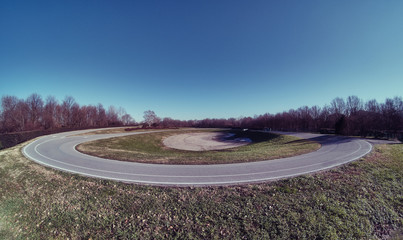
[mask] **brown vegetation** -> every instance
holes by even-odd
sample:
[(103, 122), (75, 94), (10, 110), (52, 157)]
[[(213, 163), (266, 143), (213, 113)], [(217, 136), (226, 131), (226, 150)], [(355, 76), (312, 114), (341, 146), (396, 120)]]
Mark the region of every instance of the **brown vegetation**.
[[(403, 139), (403, 101), (401, 97), (387, 98), (384, 103), (378, 103), (375, 99), (365, 102), (355, 96), (349, 96), (346, 100), (342, 98), (336, 98), (328, 105), (322, 107), (316, 106), (311, 107), (305, 106), (280, 113), (274, 114), (267, 113), (253, 117), (247, 117), (223, 119), (211, 119), (180, 121), (168, 117), (161, 119), (151, 110), (144, 112), (143, 128), (170, 128), (189, 127), (212, 128), (245, 128), (287, 131), (305, 131), (340, 134), (344, 135), (369, 136), (387, 138), (396, 138)], [(81, 106), (71, 97), (66, 97), (61, 104), (51, 95), (45, 102), (39, 94), (33, 94), (25, 100), (12, 96), (3, 96), (1, 100), (0, 117), (0, 134), (8, 133), (38, 130), (48, 130), (55, 131), (61, 129), (76, 129), (130, 125), (135, 123), (131, 116), (121, 108), (110, 107), (106, 111), (102, 104), (85, 106)], [(3, 147), (9, 144), (2, 142)]]
[(5, 133), (38, 130), (51, 130), (63, 128), (72, 128), (77, 129), (82, 128), (103, 127), (128, 125), (134, 123), (133, 119), (126, 112), (123, 108), (117, 108), (111, 105), (106, 111), (102, 104), (95, 106), (91, 105), (85, 106), (81, 106), (75, 102), (74, 98), (69, 96), (65, 98), (61, 104), (52, 96), (43, 101), (41, 96), (37, 94), (33, 94), (25, 100), (12, 96), (4, 96), (1, 98), (0, 119), (0, 133)]
[(378, 103), (375, 99), (365, 102), (355, 96), (350, 96), (345, 100), (341, 98), (335, 98), (330, 104), (322, 107), (316, 106), (311, 107), (305, 106), (280, 113), (274, 114), (267, 113), (253, 117), (249, 117), (222, 119), (209, 119), (190, 121), (181, 121), (165, 118), (160, 124), (165, 127), (173, 126), (178, 127), (197, 127), (210, 128), (214, 127), (229, 128), (243, 128), (262, 129), (286, 131), (302, 131), (313, 132), (334, 133), (344, 135), (352, 135), (365, 137), (369, 136), (381, 138), (403, 138), (403, 101), (401, 97), (387, 98), (384, 103)]
[(376, 145), (374, 151), (362, 159), (325, 172), (272, 182), (237, 186), (196, 188), (190, 187), (162, 187), (138, 185), (84, 177), (47, 168), (26, 159), (21, 152), (23, 145), (0, 151), (0, 228), (0, 239), (390, 239), (403, 239), (403, 207), (402, 203), (403, 183), (403, 149), (401, 144), (385, 145)]
[(49, 96), (45, 102), (39, 94), (32, 94), (26, 100), (18, 98), (14, 96), (4, 96), (1, 98), (0, 109), (0, 148), (6, 148), (42, 135), (72, 130), (129, 125), (134, 124), (134, 121), (130, 115), (126, 113), (123, 108), (116, 108), (112, 105), (107, 111), (100, 103), (96, 106), (91, 105), (85, 106), (81, 106), (75, 102), (74, 98), (69, 96), (65, 98), (61, 104), (57, 101), (55, 97)]

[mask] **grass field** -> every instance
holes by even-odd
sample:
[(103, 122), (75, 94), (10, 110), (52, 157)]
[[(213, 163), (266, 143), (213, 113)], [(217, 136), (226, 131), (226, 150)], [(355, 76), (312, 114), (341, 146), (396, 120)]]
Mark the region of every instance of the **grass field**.
[[(136, 127), (114, 127), (92, 131), (84, 132), (86, 133), (76, 134), (76, 136), (84, 136), (100, 134), (109, 134), (122, 133), (126, 133), (132, 131), (139, 131), (143, 132), (148, 131), (146, 132), (157, 131), (161, 130), (159, 129), (146, 128), (144, 129), (139, 126), (134, 126)], [(129, 131), (125, 130), (127, 129), (131, 129)]]
[(43, 167), (26, 159), (21, 153), (21, 145), (0, 151), (0, 239), (173, 239), (371, 239), (384, 238), (401, 239), (403, 226), (403, 145), (377, 145), (373, 152), (362, 159), (330, 171), (270, 183), (225, 187), (187, 188), (171, 188), (134, 185), (88, 178), (60, 172)]
[[(320, 146), (320, 144), (310, 141), (297, 138), (292, 136), (278, 135), (262, 132), (227, 131), (237, 134), (233, 137), (246, 137), (251, 139), (254, 143), (244, 146), (230, 149), (222, 150), (198, 152), (180, 150), (167, 148), (162, 144), (163, 139), (175, 134), (202, 132), (203, 131), (188, 130), (176, 131), (172, 132), (162, 132), (136, 135), (96, 141), (82, 144), (77, 147), (78, 150), (87, 154), (93, 155), (105, 158), (127, 161), (155, 163), (176, 164), (217, 164), (267, 160), (293, 156), (317, 150)], [(210, 131), (218, 131), (216, 130), (207, 130)]]

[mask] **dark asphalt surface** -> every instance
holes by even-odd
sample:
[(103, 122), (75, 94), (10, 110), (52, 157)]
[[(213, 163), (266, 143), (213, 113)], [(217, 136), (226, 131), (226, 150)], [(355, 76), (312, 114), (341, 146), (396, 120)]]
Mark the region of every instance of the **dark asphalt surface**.
[(44, 136), (34, 141), (23, 148), (23, 154), (30, 159), (40, 164), (59, 170), (91, 177), (114, 180), (123, 182), (156, 185), (181, 186), (195, 186), (228, 185), (258, 182), (287, 178), (329, 169), (358, 159), (369, 153), (372, 149), (372, 145), (366, 141), (361, 139), (308, 133), (282, 133), (316, 141), (323, 145), (319, 150), (306, 154), (282, 159), (245, 163), (207, 165), (169, 165), (126, 162), (99, 158), (83, 154), (75, 150), (75, 146), (84, 142), (113, 137), (137, 134), (146, 134), (151, 132), (135, 132), (119, 134), (108, 134), (77, 136), (73, 135), (90, 131), (82, 131), (70, 132)]

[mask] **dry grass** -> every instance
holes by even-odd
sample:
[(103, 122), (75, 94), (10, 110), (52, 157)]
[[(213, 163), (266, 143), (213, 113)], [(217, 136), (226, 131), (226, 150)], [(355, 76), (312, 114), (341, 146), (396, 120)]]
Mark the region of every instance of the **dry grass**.
[(85, 133), (74, 135), (75, 136), (84, 136), (100, 134), (108, 134), (123, 133), (127, 131), (125, 131), (126, 127), (120, 127), (118, 128), (111, 128), (107, 129), (99, 130), (90, 131)]
[(248, 145), (230, 149), (210, 151), (190, 151), (171, 149), (164, 146), (163, 141), (166, 138), (175, 134), (189, 133), (188, 129), (174, 132), (163, 132), (137, 135), (101, 140), (81, 144), (76, 148), (81, 152), (100, 157), (125, 161), (141, 162), (148, 163), (181, 164), (213, 164), (234, 163), (256, 161), (276, 159), (298, 155), (314, 151), (320, 148), (320, 144), (290, 136), (286, 136), (260, 132), (254, 132), (230, 131), (237, 134), (236, 137), (247, 137), (252, 139), (253, 143)]
[[(140, 126), (137, 126), (133, 127), (117, 127), (105, 129), (91, 131), (80, 134), (72, 135), (75, 136), (84, 136), (102, 134), (110, 134), (127, 133), (133, 131), (148, 132), (157, 131), (161, 131), (161, 129), (157, 129), (149, 128), (144, 129)], [(194, 128), (190, 128), (188, 129), (192, 129)], [(129, 129), (131, 130), (126, 130)]]
[(267, 183), (225, 187), (187, 188), (173, 188), (141, 186), (88, 178), (52, 170), (28, 160), (21, 154), (21, 145), (0, 152), (0, 239), (385, 239), (391, 236), (401, 240), (403, 223), (403, 145), (378, 145), (373, 152), (362, 159), (330, 171)]

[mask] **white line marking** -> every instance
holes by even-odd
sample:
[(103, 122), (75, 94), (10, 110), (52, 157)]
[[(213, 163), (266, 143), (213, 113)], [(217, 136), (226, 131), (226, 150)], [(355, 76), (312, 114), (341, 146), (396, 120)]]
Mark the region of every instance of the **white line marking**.
[[(297, 176), (333, 168), (355, 160), (360, 158), (372, 151), (372, 145), (367, 142), (362, 140), (359, 140), (354, 142), (359, 144), (359, 148), (353, 152), (338, 158), (331, 160), (333, 161), (353, 155), (362, 149), (362, 143), (369, 145), (369, 149), (363, 154), (352, 159), (349, 159), (340, 163), (330, 165), (326, 167), (319, 168), (287, 175), (250, 179), (237, 180), (219, 181), (195, 182), (172, 182), (148, 181), (137, 179), (132, 179), (115, 177), (111, 177), (100, 175), (91, 174), (84, 171), (79, 171), (56, 166), (39, 160), (27, 153), (27, 148), (36, 142), (36, 141), (29, 144), (23, 148), (24, 155), (38, 163), (49, 167), (67, 172), (93, 177), (126, 182), (131, 182), (164, 185), (217, 185), (241, 183), (258, 182), (290, 177)], [(45, 156), (38, 151), (39, 146), (50, 141), (54, 140), (55, 136), (51, 137), (54, 138), (35, 145), (34, 149), (35, 153), (44, 158), (49, 160), (79, 169), (93, 171), (102, 173), (106, 173), (130, 176), (147, 177), (172, 178), (221, 178), (245, 176), (249, 176), (281, 172), (306, 168), (310, 168), (319, 165), (327, 164), (325, 162), (321, 162), (304, 166), (285, 169), (281, 169), (274, 171), (257, 172), (240, 174), (222, 175), (187, 176), (179, 175), (158, 175), (129, 173), (125, 173), (106, 170), (89, 168), (73, 164), (67, 163)], [(73, 149), (75, 150), (75, 145)]]

